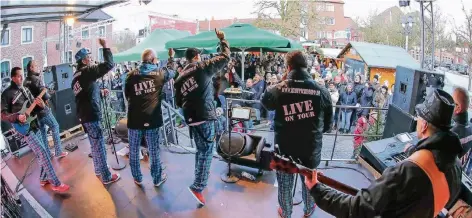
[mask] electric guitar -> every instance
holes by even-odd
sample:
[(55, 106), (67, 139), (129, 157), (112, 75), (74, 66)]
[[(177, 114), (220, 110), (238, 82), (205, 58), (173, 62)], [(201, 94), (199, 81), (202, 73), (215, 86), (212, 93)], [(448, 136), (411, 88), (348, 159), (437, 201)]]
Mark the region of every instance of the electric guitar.
[[(28, 101), (25, 101), (23, 105), (21, 110), (17, 113), (19, 114), (23, 114), (27, 116), (27, 118), (25, 122), (23, 123), (20, 122), (12, 123), (12, 125), (19, 134), (25, 135), (27, 134), (30, 128), (30, 123), (38, 117), (36, 116), (30, 116), (31, 113), (36, 106), (36, 103), (33, 101), (30, 106), (31, 107), (27, 107), (27, 105)], [(46, 88), (44, 88), (40, 94), (39, 93), (38, 98), (42, 98), (45, 93), (46, 93), (48, 89)]]
[[(277, 153), (273, 152), (273, 156), (270, 164), (270, 168), (274, 170), (280, 171), (282, 172), (295, 174), (296, 173), (301, 174), (311, 180), (313, 170), (308, 168), (289, 159)], [(357, 194), (359, 190), (358, 189), (345, 184), (328, 177), (318, 172), (317, 177), (318, 181), (326, 185), (342, 192), (353, 196)]]

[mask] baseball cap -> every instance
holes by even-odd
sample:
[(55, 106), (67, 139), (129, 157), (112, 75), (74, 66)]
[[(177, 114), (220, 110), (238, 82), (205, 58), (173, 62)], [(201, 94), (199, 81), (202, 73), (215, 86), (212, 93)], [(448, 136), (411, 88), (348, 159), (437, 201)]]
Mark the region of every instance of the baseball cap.
[(89, 54), (91, 54), (89, 50), (85, 48), (83, 48), (79, 50), (75, 55), (76, 62), (80, 61), (84, 58)]

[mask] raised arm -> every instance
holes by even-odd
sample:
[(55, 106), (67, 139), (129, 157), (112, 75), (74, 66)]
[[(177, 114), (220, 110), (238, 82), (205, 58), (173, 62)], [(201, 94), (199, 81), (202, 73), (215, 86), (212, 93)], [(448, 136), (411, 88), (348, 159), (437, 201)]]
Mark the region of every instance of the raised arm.
[(97, 80), (97, 79), (102, 77), (107, 73), (112, 70), (114, 66), (113, 57), (110, 48), (108, 48), (105, 40), (101, 38), (99, 39), (99, 43), (103, 48), (103, 52), (104, 62), (97, 65), (88, 66), (84, 71), (88, 71), (89, 73), (84, 74), (85, 77), (91, 80)]
[(166, 67), (160, 69), (164, 71), (164, 84), (175, 77), (176, 68), (176, 64), (174, 62), (174, 55), (175, 53), (173, 49), (169, 49), (169, 58)]
[(199, 67), (203, 68), (208, 75), (213, 75), (221, 71), (227, 65), (230, 60), (230, 51), (229, 44), (225, 39), (225, 37), (224, 32), (215, 30), (216, 34), (218, 38), (220, 41), (220, 48), (221, 52), (219, 54), (212, 58), (208, 60), (199, 63)]

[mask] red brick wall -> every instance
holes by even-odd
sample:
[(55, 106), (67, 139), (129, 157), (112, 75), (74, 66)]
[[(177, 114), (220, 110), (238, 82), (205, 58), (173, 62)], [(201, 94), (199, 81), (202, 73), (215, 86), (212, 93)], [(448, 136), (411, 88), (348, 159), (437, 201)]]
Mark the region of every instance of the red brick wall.
[[(87, 48), (91, 51), (93, 60), (98, 60), (98, 49), (102, 47), (98, 43), (98, 34), (97, 32), (99, 27), (89, 30), (89, 37), (85, 39), (80, 32), (74, 35), (74, 38), (70, 40), (70, 43), (68, 47), (72, 52), (72, 62), (76, 62), (74, 56), (77, 51), (82, 48)], [(51, 41), (47, 43), (48, 51), (48, 66), (56, 65), (61, 63), (61, 56), (60, 51), (56, 50), (56, 45), (60, 41)], [(48, 24), (48, 32), (49, 36), (59, 35), (60, 31), (60, 26), (58, 22)], [(112, 34), (113, 29), (111, 24), (105, 26), (106, 32), (105, 37), (107, 41), (107, 46), (111, 48), (113, 47)], [(80, 28), (81, 26), (90, 25), (91, 23), (77, 22), (73, 25), (72, 29)], [(81, 42), (81, 47), (77, 48), (76, 46), (77, 42)]]
[[(9, 24), (8, 27), (10, 31), (10, 45), (1, 47), (1, 61), (10, 60), (10, 68), (17, 67), (23, 67), (22, 62), (22, 58), (26, 56), (30, 56), (38, 62), (39, 66), (43, 66), (44, 62), (43, 53), (42, 42), (45, 35), (45, 23), (29, 22), (21, 23)], [(26, 44), (21, 44), (21, 27), (29, 26), (33, 27), (32, 43)]]
[[(43, 67), (45, 62), (44, 55), (46, 55), (44, 51), (44, 40), (48, 37), (60, 35), (60, 27), (59, 22), (26, 22), (22, 23), (9, 24), (10, 34), (10, 45), (1, 47), (1, 61), (10, 60), (10, 68), (17, 66), (22, 67), (22, 58), (26, 56), (31, 56), (37, 61), (39, 66)], [(91, 50), (94, 60), (98, 60), (98, 50), (99, 46), (97, 41), (99, 36), (92, 36), (97, 34), (92, 33), (99, 30), (96, 28), (89, 31), (90, 38), (86, 39), (81, 39), (81, 33), (76, 34), (74, 38), (71, 42), (72, 58), (80, 48), (75, 47), (78, 40), (82, 43), (82, 47), (86, 47)], [(61, 56), (60, 51), (56, 50), (56, 44), (60, 41), (47, 41), (47, 65), (49, 66), (56, 65), (61, 63)], [(27, 44), (21, 44), (21, 26), (33, 26), (33, 43)], [(112, 25), (106, 25), (106, 37), (108, 47), (112, 47)], [(92, 23), (84, 23), (76, 22), (72, 28), (79, 28), (83, 25), (88, 25)], [(75, 62), (74, 57), (71, 61)]]

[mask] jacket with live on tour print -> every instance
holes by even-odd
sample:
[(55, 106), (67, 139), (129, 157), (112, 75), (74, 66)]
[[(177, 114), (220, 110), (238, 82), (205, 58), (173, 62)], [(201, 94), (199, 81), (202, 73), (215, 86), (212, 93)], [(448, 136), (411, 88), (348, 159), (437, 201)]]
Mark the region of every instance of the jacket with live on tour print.
[(127, 125), (129, 129), (151, 129), (160, 127), (163, 125), (161, 105), (162, 98), (160, 97), (165, 83), (172, 79), (175, 74), (175, 65), (172, 57), (170, 57), (167, 63), (167, 66), (159, 69), (157, 65), (145, 62), (138, 68), (128, 73), (125, 85), (125, 96), (128, 101), (128, 118)]
[(221, 52), (216, 56), (206, 61), (194, 62), (187, 65), (179, 75), (179, 78), (175, 81), (176, 97), (176, 104), (183, 109), (185, 119), (188, 124), (217, 119), (216, 110), (216, 106), (214, 102), (214, 90), (212, 78), (214, 75), (222, 70), (226, 67), (230, 59), (230, 54), (229, 43), (225, 40), (221, 40), (220, 43)]

